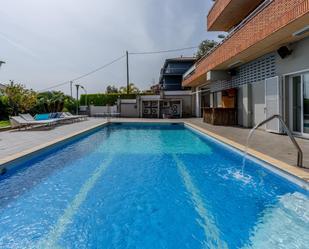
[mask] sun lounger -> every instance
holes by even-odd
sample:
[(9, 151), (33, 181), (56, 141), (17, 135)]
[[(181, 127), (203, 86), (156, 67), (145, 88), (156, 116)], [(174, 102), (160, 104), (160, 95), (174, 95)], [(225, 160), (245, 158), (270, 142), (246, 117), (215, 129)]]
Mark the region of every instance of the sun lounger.
[(65, 112), (62, 114), (66, 117), (70, 117), (73, 118), (77, 120), (86, 120), (88, 117), (88, 115), (74, 115), (69, 112)]
[(19, 116), (13, 116), (15, 117), (10, 117), (11, 127), (14, 128), (19, 128), (19, 129), (23, 128), (28, 129), (26, 128), (31, 128), (35, 126), (44, 126), (51, 127), (57, 124), (57, 121), (55, 120), (49, 120), (35, 121), (37, 120), (32, 121), (28, 121), (23, 118)]
[(26, 114), (20, 114), (18, 115), (24, 119), (24, 120), (29, 121), (36, 121), (32, 115), (28, 113)]
[(34, 119), (30, 114), (20, 114), (21, 117), (28, 121), (38, 121), (53, 120), (58, 122), (59, 123), (65, 123), (67, 121), (73, 121), (72, 118), (67, 117), (63, 116), (63, 113), (51, 113), (47, 114), (37, 114)]
[(24, 119), (24, 120), (32, 122), (30, 121), (41, 121), (43, 122), (48, 121), (53, 122), (51, 121), (58, 122), (59, 122), (63, 119), (59, 118), (53, 118), (38, 120), (34, 118), (31, 114), (27, 113), (28, 114), (20, 114), (18, 115)]

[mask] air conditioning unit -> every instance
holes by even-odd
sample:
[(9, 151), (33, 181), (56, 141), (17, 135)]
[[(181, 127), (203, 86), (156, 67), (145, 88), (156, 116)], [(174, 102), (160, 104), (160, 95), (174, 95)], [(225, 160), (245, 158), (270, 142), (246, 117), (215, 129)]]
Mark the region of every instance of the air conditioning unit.
[(170, 102), (166, 101), (163, 102), (163, 107), (170, 107)]
[(145, 115), (150, 115), (151, 113), (151, 109), (147, 108), (144, 108), (143, 113)]
[(172, 104), (171, 109), (170, 107), (171, 113), (173, 116), (177, 116), (180, 115), (180, 104)]
[(158, 106), (158, 102), (156, 101), (152, 101), (151, 105), (153, 108), (157, 108)]
[(145, 101), (143, 102), (144, 106), (145, 107), (151, 107), (151, 101)]
[(152, 110), (151, 108), (151, 114), (153, 115), (157, 115), (158, 113), (158, 109), (157, 108), (153, 108)]

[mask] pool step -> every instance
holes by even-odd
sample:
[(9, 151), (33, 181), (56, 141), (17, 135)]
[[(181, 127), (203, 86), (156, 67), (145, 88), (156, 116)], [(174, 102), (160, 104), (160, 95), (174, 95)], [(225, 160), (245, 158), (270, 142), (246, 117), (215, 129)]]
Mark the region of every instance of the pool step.
[[(279, 202), (276, 207), (266, 210), (264, 215), (254, 229), (250, 238), (250, 244), (243, 247), (244, 249), (273, 248), (308, 248), (309, 242), (309, 238), (308, 234), (309, 228), (309, 201), (307, 197), (299, 193), (295, 193), (293, 194), (288, 194), (281, 197)], [(305, 226), (308, 229), (304, 229)]]

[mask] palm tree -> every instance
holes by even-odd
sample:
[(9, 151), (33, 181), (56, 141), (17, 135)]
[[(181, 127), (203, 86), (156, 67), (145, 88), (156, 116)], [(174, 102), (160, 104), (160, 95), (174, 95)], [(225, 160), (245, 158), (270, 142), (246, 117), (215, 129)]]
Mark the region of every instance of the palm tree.
[[(129, 86), (129, 92), (127, 93), (132, 94), (137, 94), (141, 91), (138, 89), (139, 88), (135, 86), (134, 83), (130, 83)], [(122, 94), (126, 94), (127, 92), (127, 87), (120, 87), (119, 92)]]
[(54, 91), (52, 92), (48, 92), (40, 93), (38, 97), (38, 105), (42, 107), (45, 113), (46, 112), (61, 112), (63, 108), (65, 99), (65, 94), (59, 91)]

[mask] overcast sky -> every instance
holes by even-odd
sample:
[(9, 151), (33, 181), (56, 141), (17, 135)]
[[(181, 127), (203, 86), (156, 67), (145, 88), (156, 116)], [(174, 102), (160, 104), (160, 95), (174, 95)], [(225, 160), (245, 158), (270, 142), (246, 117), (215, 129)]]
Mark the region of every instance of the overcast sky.
[[(7, 83), (11, 80), (22, 83), (31, 88), (38, 90), (69, 80), (103, 65), (124, 54), (126, 50), (133, 52), (153, 51), (195, 46), (199, 44), (203, 39), (216, 39), (217, 33), (206, 33), (206, 15), (213, 2), (209, 0), (89, 0), (0, 0), (1, 5), (0, 14), (0, 59), (7, 62), (0, 68), (0, 83)], [(192, 50), (183, 52), (155, 55), (130, 55), (130, 80), (142, 89), (147, 89), (154, 82), (158, 81), (160, 69), (165, 58), (191, 55), (196, 51)], [(79, 81), (92, 93), (105, 91), (106, 86), (110, 84), (121, 86), (126, 84), (125, 60), (124, 59), (107, 68)], [(54, 89), (69, 92), (69, 85)]]

